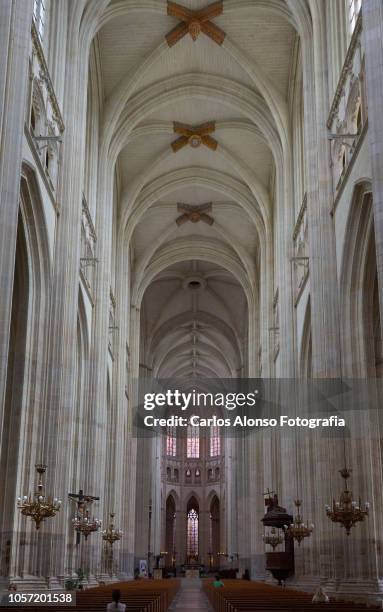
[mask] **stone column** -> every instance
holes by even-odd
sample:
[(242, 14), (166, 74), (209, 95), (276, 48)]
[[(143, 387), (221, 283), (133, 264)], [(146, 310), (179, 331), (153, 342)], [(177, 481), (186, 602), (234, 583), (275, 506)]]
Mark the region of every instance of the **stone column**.
[(33, 6), (32, 0), (3, 0), (0, 4), (0, 44), (3, 51), (0, 58), (0, 227), (0, 285), (1, 295), (0, 318), (0, 445), (2, 435), (3, 413), (5, 396), (10, 326), (14, 271), (19, 204), (20, 181), (22, 158), (22, 149), (28, 79), (28, 59), (31, 43), (31, 25)]
[(129, 341), (131, 359), (128, 391), (129, 399), (129, 410), (128, 415), (127, 430), (125, 434), (125, 454), (123, 460), (127, 466), (125, 475), (124, 498), (130, 502), (123, 509), (123, 526), (126, 537), (124, 537), (124, 547), (125, 551), (123, 561), (123, 570), (128, 576), (132, 576), (134, 568), (135, 530), (135, 509), (136, 489), (137, 467), (137, 439), (133, 430), (134, 411), (138, 403), (138, 393), (137, 384), (139, 375), (140, 323), (140, 309), (131, 303), (130, 318), (130, 326)]
[(313, 31), (309, 38), (303, 40), (304, 75), (305, 134), (307, 173), (307, 214), (309, 230), (309, 250), (310, 286), (312, 317), (312, 340), (313, 378), (338, 377), (340, 373), (339, 311), (334, 224), (329, 212), (333, 196), (330, 166), (329, 145), (326, 128), (327, 115), (329, 110), (328, 97), (328, 79), (325, 32), (320, 22), (324, 20), (324, 5), (321, 14), (317, 13), (313, 18)]
[[(97, 516), (106, 520), (110, 509), (106, 507), (107, 502), (105, 474), (105, 467), (107, 463), (107, 454), (112, 451), (108, 447), (107, 434), (111, 416), (107, 409), (107, 374), (108, 370), (109, 320), (112, 256), (113, 191), (113, 185), (114, 165), (100, 155), (100, 174), (98, 184), (99, 199), (96, 207), (97, 257), (98, 261), (96, 271), (95, 296), (95, 304), (90, 355), (89, 418), (89, 433), (93, 442), (88, 446), (87, 469), (86, 479), (90, 493), (101, 498), (95, 509)], [(92, 563), (94, 573), (100, 564), (100, 548), (94, 538), (93, 542)], [(111, 482), (109, 485), (113, 491), (115, 483)], [(115, 384), (114, 376), (111, 385)]]
[[(51, 535), (52, 539), (50, 550), (50, 576), (64, 576), (66, 569), (67, 537), (74, 537), (70, 525), (74, 506), (68, 504), (68, 493), (72, 482), (69, 468), (72, 445), (72, 424), (75, 414), (76, 391), (74, 381), (76, 373), (76, 358), (81, 226), (84, 151), (85, 143), (86, 87), (88, 70), (87, 47), (79, 42), (79, 24), (73, 23), (68, 35), (68, 42), (65, 60), (64, 106), (63, 113), (66, 126), (62, 150), (62, 178), (59, 199), (62, 206), (57, 228), (52, 289), (52, 305), (49, 332), (51, 341), (48, 357), (48, 374), (45, 429), (43, 455), (49, 469), (51, 490), (63, 498), (63, 510), (56, 516)], [(79, 469), (80, 479), (85, 478), (83, 465)], [(72, 15), (67, 15), (70, 22)]]
[(383, 4), (380, 0), (363, 0), (363, 32), (366, 55), (366, 77), (368, 112), (368, 121), (369, 125), (368, 132), (371, 149), (371, 160), (373, 184), (373, 200), (375, 235), (377, 268), (379, 288), (380, 318), (383, 322), (383, 124), (382, 119), (383, 113)]
[[(162, 435), (157, 435), (152, 439), (151, 470), (151, 489), (152, 511), (152, 534), (151, 538), (152, 544), (152, 550), (156, 555), (166, 550), (166, 548), (161, 547), (165, 544), (161, 540), (161, 528), (164, 523), (166, 503), (166, 497), (161, 501), (161, 466), (162, 444), (163, 440)], [(149, 466), (143, 466), (144, 476), (148, 477)]]
[[(115, 469), (116, 476), (114, 485), (115, 489), (114, 494), (116, 516), (118, 516), (119, 525), (125, 534), (118, 549), (119, 571), (120, 578), (125, 580), (128, 576), (125, 570), (124, 562), (127, 548), (126, 526), (124, 522), (126, 502), (124, 492), (130, 472), (130, 466), (122, 459), (127, 455), (127, 451), (130, 441), (126, 433), (129, 428), (130, 417), (129, 413), (131, 397), (128, 391), (128, 377), (130, 369), (130, 361), (129, 354), (130, 346), (128, 342), (130, 321), (130, 265), (128, 248), (124, 248), (123, 232), (118, 235), (117, 247), (116, 278), (116, 320), (118, 321), (119, 331), (117, 339), (118, 347), (116, 354), (117, 361), (116, 376), (116, 387), (115, 391), (116, 399), (116, 446), (115, 455), (118, 459)], [(148, 515), (148, 509), (146, 509), (145, 521)]]

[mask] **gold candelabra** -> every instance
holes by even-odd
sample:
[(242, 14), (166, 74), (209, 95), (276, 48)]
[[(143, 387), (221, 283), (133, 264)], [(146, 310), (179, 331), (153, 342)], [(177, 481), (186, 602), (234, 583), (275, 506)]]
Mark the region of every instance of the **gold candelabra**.
[(352, 498), (353, 496), (352, 492), (347, 487), (347, 480), (351, 477), (352, 470), (346, 467), (339, 471), (345, 482), (345, 490), (341, 493), (339, 502), (336, 502), (333, 498), (332, 509), (328, 504), (326, 507), (326, 513), (332, 522), (341, 524), (346, 530), (346, 534), (350, 536), (350, 529), (358, 522), (363, 522), (365, 518), (369, 513), (369, 504), (367, 501), (362, 509), (361, 499), (357, 502)]
[(284, 537), (277, 531), (275, 527), (272, 527), (271, 531), (266, 535), (263, 536), (263, 539), (264, 543), (270, 545), (274, 551), (276, 547), (283, 543), (284, 541)]
[(86, 540), (91, 533), (96, 532), (100, 529), (102, 521), (96, 518), (92, 518), (88, 510), (84, 510), (84, 512), (78, 512), (76, 516), (72, 521), (75, 531), (83, 534)]
[(47, 466), (43, 464), (36, 464), (36, 469), (39, 475), (35, 493), (28, 496), (18, 497), (17, 506), (22, 515), (30, 517), (35, 523), (36, 530), (39, 530), (41, 522), (42, 522), (47, 518), (54, 517), (61, 507), (62, 502), (59, 498), (46, 497), (44, 490), (43, 475), (46, 471)]
[(299, 547), (304, 538), (311, 536), (314, 526), (313, 524), (309, 525), (308, 522), (305, 525), (300, 514), (300, 508), (303, 502), (299, 499), (295, 499), (294, 503), (297, 509), (297, 515), (294, 517), (293, 522), (290, 526), (285, 526), (287, 536), (297, 540)]
[(106, 542), (110, 544), (112, 547), (115, 542), (120, 540), (123, 535), (123, 532), (115, 528), (114, 524), (114, 520), (115, 514), (111, 512), (110, 517), (111, 521), (107, 529), (102, 532), (102, 539)]

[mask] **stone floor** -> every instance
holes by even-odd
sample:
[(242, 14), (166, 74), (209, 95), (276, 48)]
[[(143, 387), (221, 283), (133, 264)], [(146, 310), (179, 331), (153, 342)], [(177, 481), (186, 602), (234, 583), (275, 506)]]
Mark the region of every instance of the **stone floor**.
[(199, 579), (191, 579), (183, 578), (181, 582), (180, 588), (169, 609), (169, 612), (178, 611), (178, 612), (182, 611), (207, 612), (213, 612), (208, 600), (202, 588), (202, 581)]

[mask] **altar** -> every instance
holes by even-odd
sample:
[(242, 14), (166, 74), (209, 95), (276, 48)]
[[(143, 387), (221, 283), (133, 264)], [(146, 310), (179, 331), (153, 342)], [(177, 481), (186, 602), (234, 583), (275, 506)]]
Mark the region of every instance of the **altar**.
[(205, 568), (196, 560), (192, 560), (192, 562), (186, 563), (182, 568), (183, 571), (186, 578), (199, 578), (201, 574), (201, 571)]
[(185, 569), (185, 577), (190, 579), (191, 578), (199, 578), (200, 574), (200, 573), (199, 569), (192, 568), (194, 569), (189, 568), (187, 569)]

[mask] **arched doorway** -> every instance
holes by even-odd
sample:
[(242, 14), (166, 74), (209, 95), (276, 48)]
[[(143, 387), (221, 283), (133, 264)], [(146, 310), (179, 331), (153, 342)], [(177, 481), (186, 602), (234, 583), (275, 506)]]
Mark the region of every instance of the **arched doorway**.
[(187, 544), (186, 548), (187, 554), (187, 564), (197, 564), (199, 559), (199, 504), (193, 495), (190, 499), (187, 505), (187, 526), (186, 530), (187, 538)]

